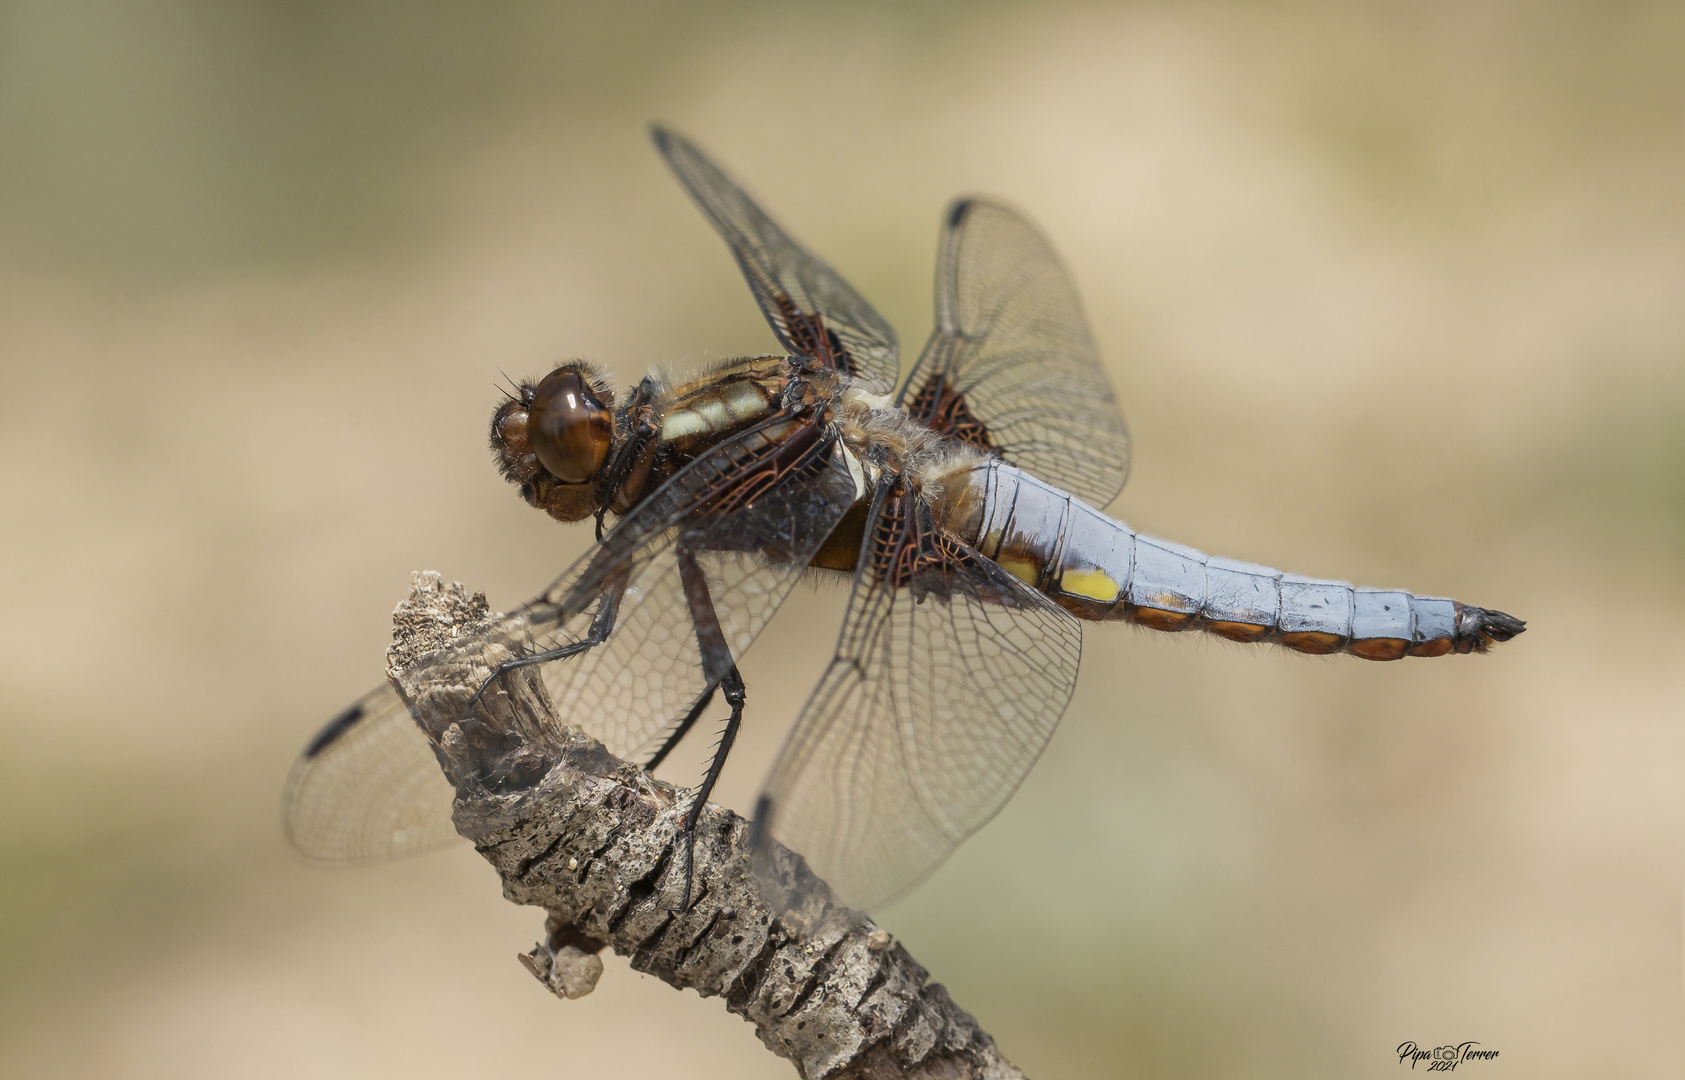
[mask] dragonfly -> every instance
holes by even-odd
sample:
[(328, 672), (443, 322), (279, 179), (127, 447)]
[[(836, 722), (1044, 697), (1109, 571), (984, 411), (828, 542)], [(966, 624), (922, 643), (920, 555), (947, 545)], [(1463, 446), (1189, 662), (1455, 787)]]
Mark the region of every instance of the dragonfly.
[[(519, 388), (495, 409), (490, 439), (500, 470), (530, 505), (565, 523), (594, 520), (598, 542), (533, 601), (475, 631), (519, 645), (481, 691), (513, 669), (538, 666), (552, 702), (614, 753), (656, 768), (720, 695), (730, 714), (681, 824), (693, 860), (695, 827), (740, 729), (748, 696), (738, 663), (799, 580), (812, 573), (848, 576), (852, 584), (834, 655), (795, 722), (755, 804), (753, 832), (758, 852), (775, 840), (796, 853), (849, 905), (866, 910), (907, 892), (1004, 807), (1048, 743), (1077, 683), (1083, 622), (1110, 621), (1376, 661), (1484, 652), (1525, 629), (1509, 614), (1448, 599), (1296, 575), (1149, 537), (1102, 513), (1128, 477), (1130, 440), (1071, 277), (1042, 233), (1017, 209), (986, 198), (960, 198), (947, 209), (940, 232), (933, 335), (903, 381), (895, 330), (827, 263), (796, 242), (697, 146), (659, 125), (652, 136), (665, 161), (729, 247), (783, 352), (721, 363), (684, 379), (652, 375), (618, 398), (600, 368), (574, 360)], [(403, 697), (389, 681), (335, 716), (306, 747), (287, 782), (284, 817), (291, 842), (311, 859), (351, 863), (426, 850), (452, 838), (451, 790)]]

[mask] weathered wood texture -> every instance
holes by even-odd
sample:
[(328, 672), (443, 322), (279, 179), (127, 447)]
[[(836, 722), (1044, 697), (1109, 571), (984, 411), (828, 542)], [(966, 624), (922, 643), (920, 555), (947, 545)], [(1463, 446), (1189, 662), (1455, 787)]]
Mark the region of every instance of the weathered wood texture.
[[(494, 640), (470, 654), (434, 652), (468, 638), (489, 616), (484, 598), (418, 573), (410, 596), (395, 612), (389, 671), (434, 742), (441, 765), (457, 790), (455, 825), (499, 871), (508, 900), (547, 909), (547, 940), (520, 959), (559, 997), (588, 994), (602, 968), (595, 954), (606, 946), (673, 986), (724, 999), (727, 1009), (752, 1023), (766, 1047), (793, 1062), (804, 1078), (1005, 1078), (1021, 1076), (979, 1027), (901, 946), (865, 916), (836, 903), (799, 857), (781, 849), (773, 856), (787, 894), (783, 902), (763, 894), (752, 871), (748, 821), (711, 803), (698, 822), (693, 906), (674, 912), (683, 888), (683, 853), (674, 843), (688, 794), (613, 756), (582, 730), (559, 721), (536, 668), (510, 673), (487, 695), (472, 721), (463, 720), (470, 695), (510, 652)], [(804, 898), (793, 910), (781, 911), (793, 894)]]

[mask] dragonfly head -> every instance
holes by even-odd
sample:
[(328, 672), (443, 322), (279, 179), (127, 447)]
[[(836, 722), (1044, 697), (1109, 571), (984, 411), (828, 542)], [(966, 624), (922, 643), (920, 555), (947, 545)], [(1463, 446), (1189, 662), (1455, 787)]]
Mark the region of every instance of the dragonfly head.
[(597, 512), (599, 497), (597, 482), (614, 438), (613, 393), (600, 371), (581, 361), (564, 363), (535, 384), (527, 381), (494, 413), (491, 429), (491, 445), (502, 475), (521, 489), (522, 496), (532, 505), (563, 521), (578, 521)]

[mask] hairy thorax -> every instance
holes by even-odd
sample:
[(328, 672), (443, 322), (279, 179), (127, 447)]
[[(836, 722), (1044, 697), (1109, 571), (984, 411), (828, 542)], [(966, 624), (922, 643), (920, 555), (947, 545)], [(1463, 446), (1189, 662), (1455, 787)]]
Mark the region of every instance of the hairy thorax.
[(930, 508), (936, 525), (967, 536), (966, 524), (981, 515), (981, 488), (972, 482), (975, 468), (990, 459), (986, 453), (964, 443), (940, 437), (893, 404), (889, 397), (849, 386), (840, 394), (835, 421), (864, 500), (869, 502), (880, 478), (887, 473), (898, 475), (902, 483)]

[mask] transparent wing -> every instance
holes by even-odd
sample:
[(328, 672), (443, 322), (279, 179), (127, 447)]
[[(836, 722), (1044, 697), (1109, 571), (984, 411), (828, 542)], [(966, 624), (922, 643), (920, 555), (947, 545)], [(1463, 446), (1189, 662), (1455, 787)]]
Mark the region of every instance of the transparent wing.
[[(837, 654), (801, 714), (770, 775), (759, 809), (761, 829), (798, 854), (849, 906), (868, 908), (894, 898), (923, 878), (1004, 805), (1042, 752), (1070, 698), (1080, 661), (1080, 627), (1071, 615), (951, 538), (964, 564), (948, 568), (936, 587), (922, 581), (892, 590), (865, 573), (857, 578)], [(787, 895), (790, 888), (763, 847), (755, 863), (770, 896)]]
[(390, 683), (366, 694), (327, 725), (298, 760), (288, 778), (283, 799), (283, 826), (288, 839), (302, 855), (319, 862), (358, 863), (432, 851), (456, 839), (451, 814), (454, 792), (441, 771), (429, 743)]
[[(742, 656), (855, 497), (854, 483), (828, 435), (803, 446), (756, 429), (723, 444), (683, 469), (621, 522), (606, 539), (524, 609), (487, 621), (461, 649), (478, 651), (491, 639), (519, 655), (540, 653), (585, 639), (606, 604), (614, 608), (612, 629), (601, 643), (578, 655), (539, 667), (561, 722), (578, 725), (623, 757), (651, 749), (723, 672), (704, 672), (689, 605), (678, 579), (678, 549), (682, 543), (695, 553), (733, 661)], [(309, 857), (331, 861), (365, 860), (421, 849), (408, 839), (394, 846), (389, 822), (442, 822), (448, 836), (452, 790), (441, 774), (428, 742), (390, 687), (367, 696), (322, 731), (295, 767), (283, 809), (289, 838)], [(445, 650), (432, 662), (446, 668), (456, 650)], [(424, 673), (406, 675), (406, 683), (426, 680)]]
[[(695, 146), (677, 134), (657, 126), (651, 129), (656, 145), (682, 183), (731, 248), (763, 312), (782, 343), (790, 352), (836, 362), (846, 373), (875, 380), (884, 393), (893, 388), (899, 373), (898, 341), (892, 326), (832, 268), (791, 239), (750, 197)], [(838, 339), (831, 343), (827, 331)]]
[(1008, 461), (1100, 508), (1110, 502), (1128, 478), (1128, 433), (1096, 351), (1074, 284), (1052, 248), (1029, 221), (1009, 207), (978, 199), (963, 199), (949, 209), (939, 255), (936, 294), (936, 327), (898, 399), (917, 419), (948, 435), (999, 450)]
[(545, 649), (584, 637), (604, 597), (621, 590), (613, 632), (605, 642), (581, 656), (543, 667), (545, 682), (562, 718), (585, 729), (618, 755), (635, 758), (654, 748), (722, 671), (705, 672), (678, 567), (677, 546), (682, 542), (695, 553), (732, 659), (741, 658), (855, 498), (855, 487), (841, 456), (828, 440), (810, 453), (810, 461), (774, 472), (777, 445), (739, 438), (687, 467), (609, 534), (603, 546), (552, 585), (530, 611), (538, 631), (533, 648)]

